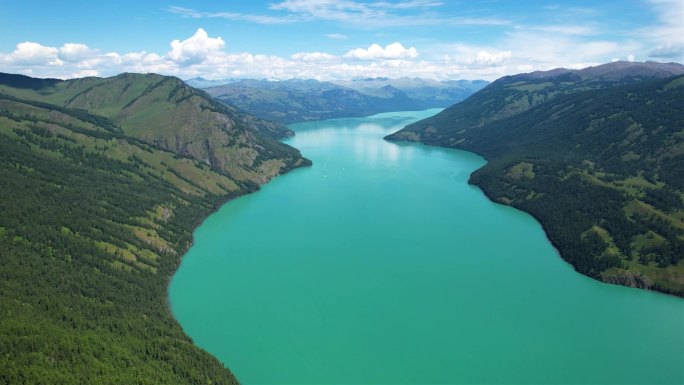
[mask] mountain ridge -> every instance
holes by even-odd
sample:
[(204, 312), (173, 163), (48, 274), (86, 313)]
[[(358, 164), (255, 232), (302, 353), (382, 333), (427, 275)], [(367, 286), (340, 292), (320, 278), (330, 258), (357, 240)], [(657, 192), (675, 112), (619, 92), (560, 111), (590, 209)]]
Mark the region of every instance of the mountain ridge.
[[(429, 126), (438, 125), (445, 127), (458, 125), (458, 130), (467, 130), (497, 120), (513, 116), (525, 111), (538, 104), (551, 100), (560, 95), (641, 81), (644, 73), (652, 73), (652, 79), (684, 74), (684, 65), (676, 63), (661, 64), (653, 62), (642, 63), (616, 62), (578, 70), (558, 69), (507, 76), (500, 78), (462, 102), (451, 106), (435, 116), (408, 126), (388, 137), (397, 140), (420, 141), (428, 143), (441, 141), (432, 137), (435, 133)], [(449, 130), (450, 139), (457, 141), (458, 134)], [(603, 81), (599, 78), (610, 73), (613, 77)], [(624, 72), (627, 68), (638, 72)], [(649, 71), (656, 66), (660, 71)]]
[[(682, 152), (684, 145), (684, 112), (680, 104), (684, 97), (684, 76), (648, 70), (652, 77), (645, 79), (627, 71), (616, 77), (611, 74), (610, 67), (589, 70), (589, 79), (597, 84), (561, 85), (566, 90), (517, 109), (510, 107), (522, 100), (534, 99), (533, 86), (547, 82), (549, 77), (525, 74), (500, 79), (473, 96), (433, 117), (409, 126), (387, 137), (388, 140), (408, 140), (473, 151), (488, 158), (488, 163), (472, 174), (470, 182), (480, 187), (494, 201), (527, 211), (538, 219), (562, 257), (582, 273), (602, 281), (651, 289), (684, 297), (684, 231), (681, 176)], [(568, 83), (568, 71), (552, 71), (552, 77)], [(552, 85), (543, 85), (549, 95), (557, 89)], [(608, 73), (610, 81), (595, 80)], [(684, 72), (684, 66), (676, 65), (674, 70)], [(618, 64), (612, 67), (623, 71), (624, 65)], [(479, 115), (486, 119), (473, 119)]]
[[(277, 173), (279, 165), (265, 163), (259, 173), (247, 172), (246, 168), (256, 165), (263, 157), (262, 153), (285, 151), (295, 155), (295, 150), (276, 141), (293, 133), (283, 125), (259, 119), (218, 102), (202, 91), (189, 87), (178, 78), (151, 74), (144, 75), (126, 73), (108, 78), (94, 77), (52, 82), (49, 88), (43, 88), (38, 91), (26, 89), (23, 93), (25, 97), (60, 106), (90, 111), (110, 120), (127, 134), (152, 145), (203, 161), (237, 178), (259, 184), (264, 182)], [(10, 76), (4, 74), (0, 79), (0, 93), (6, 85)], [(232, 143), (232, 147), (226, 147), (223, 143)], [(219, 147), (213, 143), (222, 143)]]
[(309, 79), (294, 79), (277, 81), (248, 79), (234, 80), (225, 85), (203, 88), (211, 95), (227, 104), (235, 106), (260, 117), (287, 123), (343, 117), (366, 116), (378, 113), (400, 110), (419, 110), (436, 107), (445, 107), (468, 96), (485, 85), (485, 81), (463, 81), (443, 82), (404, 78), (395, 80), (384, 79), (369, 79), (341, 82), (326, 82)]

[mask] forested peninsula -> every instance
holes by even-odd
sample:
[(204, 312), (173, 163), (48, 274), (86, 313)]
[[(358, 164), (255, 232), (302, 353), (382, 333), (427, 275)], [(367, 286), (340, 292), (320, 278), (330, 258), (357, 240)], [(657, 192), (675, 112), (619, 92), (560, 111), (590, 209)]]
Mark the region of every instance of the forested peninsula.
[(481, 188), (494, 201), (518, 208), (531, 214), (539, 220), (561, 256), (579, 272), (606, 282), (655, 290), (684, 297), (684, 105), (684, 66), (677, 64), (617, 62), (579, 70), (562, 69), (503, 77), (461, 102), (432, 117), (413, 124), (386, 138), (390, 140), (419, 141), (426, 144), (463, 149), (484, 155), (489, 163), (471, 175), (470, 181)]

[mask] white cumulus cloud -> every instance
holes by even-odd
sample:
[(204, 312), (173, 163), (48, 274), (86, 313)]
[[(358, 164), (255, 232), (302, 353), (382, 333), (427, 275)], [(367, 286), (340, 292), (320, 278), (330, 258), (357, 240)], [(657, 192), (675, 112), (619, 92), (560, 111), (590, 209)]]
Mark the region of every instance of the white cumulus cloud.
[(315, 62), (320, 61), (329, 61), (338, 57), (327, 53), (317, 52), (301, 52), (291, 55), (291, 59), (296, 60)]
[(4, 61), (14, 64), (25, 65), (59, 65), (60, 62), (57, 56), (58, 52), (58, 48), (44, 46), (40, 44), (32, 42), (24, 42), (17, 44), (16, 49), (11, 53), (3, 56)]
[(646, 32), (662, 44), (668, 45), (681, 45), (684, 40), (684, 3), (680, 0), (648, 0), (657, 16), (659, 20), (659, 24), (651, 28)]
[(384, 48), (377, 44), (373, 44), (366, 49), (358, 48), (348, 52), (343, 56), (346, 58), (361, 60), (393, 59), (410, 59), (418, 57), (418, 52), (415, 47), (405, 48), (400, 42), (395, 42), (384, 47)]
[(189, 65), (199, 63), (203, 61), (212, 55), (223, 50), (225, 43), (221, 37), (213, 38), (209, 37), (205, 29), (199, 28), (194, 35), (184, 40), (173, 40), (171, 43), (171, 50), (168, 54), (169, 58), (184, 65)]
[(68, 62), (77, 62), (85, 59), (92, 54), (91, 50), (88, 46), (84, 44), (74, 43), (67, 43), (58, 49), (58, 55), (61, 60)]
[(94, 77), (100, 75), (99, 71), (90, 69), (85, 69), (87, 70), (82, 70), (71, 74), (70, 78)]
[(683, 44), (673, 45), (674, 44), (666, 45), (662, 45), (658, 46), (654, 49), (649, 52), (648, 56), (653, 58), (674, 59), (684, 56), (684, 42)]
[(650, 42), (650, 50), (646, 53), (648, 57), (659, 59), (674, 60), (680, 61), (684, 60), (684, 2), (681, 0), (646, 0), (657, 19), (657, 22), (646, 27), (636, 30), (636, 35), (640, 37), (645, 36)]
[(512, 51), (505, 51), (493, 53), (483, 50), (478, 52), (473, 56), (468, 59), (469, 64), (491, 65), (495, 65), (504, 63), (512, 58)]
[[(157, 73), (185, 78), (200, 76), (210, 79), (222, 79), (232, 77), (282, 79), (299, 78), (311, 78), (321, 80), (347, 79), (361, 77), (421, 77), (439, 79), (481, 79), (492, 80), (505, 75), (559, 67), (580, 68), (601, 63), (614, 58), (626, 58), (630, 60), (648, 56), (642, 45), (636, 42), (587, 39), (574, 33), (555, 35), (540, 34), (538, 30), (521, 28), (503, 35), (495, 44), (478, 46), (459, 44), (429, 45), (422, 47), (420, 58), (416, 47), (406, 47), (398, 42), (383, 46), (377, 44), (351, 50), (299, 52), (286, 56), (265, 55), (252, 52), (227, 52), (224, 40), (220, 37), (211, 37), (204, 29), (199, 29), (189, 38), (173, 40), (169, 52), (104, 52), (81, 43), (68, 43), (55, 47), (44, 46), (35, 42), (25, 42), (18, 44), (13, 52), (0, 53), (0, 72), (20, 73), (40, 77), (69, 78), (87, 76), (111, 76), (122, 72)], [(651, 55), (672, 56), (678, 46), (662, 44), (661, 46), (653, 45), (648, 48), (658, 47)]]

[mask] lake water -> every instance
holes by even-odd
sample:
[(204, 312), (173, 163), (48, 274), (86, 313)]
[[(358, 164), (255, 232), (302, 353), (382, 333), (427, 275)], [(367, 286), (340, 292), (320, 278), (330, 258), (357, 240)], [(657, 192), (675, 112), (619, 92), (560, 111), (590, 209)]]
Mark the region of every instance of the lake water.
[(568, 384), (572, 383), (633, 384), (684, 382), (684, 301), (676, 297), (600, 283), (577, 273), (557, 255), (537, 222), (528, 214), (490, 202), (478, 188), (466, 184), (470, 173), (486, 163), (481, 157), (468, 152), (384, 141), (382, 137), (439, 110), (388, 113), (365, 118), (332, 120), (291, 125), (297, 136), (288, 141), (314, 162), (312, 168), (298, 169), (267, 184), (261, 191), (227, 203), (196, 230), (194, 246), (188, 251), (169, 288), (173, 312), (192, 339), (228, 366), (243, 384), (430, 384), (481, 383)]

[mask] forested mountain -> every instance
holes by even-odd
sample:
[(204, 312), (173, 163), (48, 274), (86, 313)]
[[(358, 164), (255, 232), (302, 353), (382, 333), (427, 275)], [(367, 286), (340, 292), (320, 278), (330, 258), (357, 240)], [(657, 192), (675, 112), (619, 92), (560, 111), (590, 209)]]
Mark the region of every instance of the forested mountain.
[(580, 272), (603, 281), (652, 289), (684, 296), (684, 160), (684, 76), (664, 77), (677, 73), (684, 73), (684, 66), (634, 63), (615, 63), (579, 71), (561, 70), (502, 78), (465, 101), (388, 137), (392, 140), (419, 140), (428, 144), (465, 149), (485, 155), (489, 163), (471, 175), (471, 181), (495, 201), (522, 209), (539, 219), (559, 253)]
[(163, 76), (126, 74), (107, 79), (92, 78), (64, 81), (0, 74), (0, 302), (0, 384), (229, 384), (237, 381), (215, 358), (194, 346), (171, 315), (166, 300), (166, 285), (192, 240), (192, 232), (200, 221), (227, 199), (253, 191), (273, 176), (309, 163), (298, 151), (274, 139), (283, 134), (282, 125), (266, 122), (222, 105), (177, 79)]
[[(207, 92), (218, 99), (261, 117), (287, 123), (343, 117), (366, 116), (382, 112), (408, 110), (420, 110), (433, 107), (445, 107), (464, 99), (487, 84), (485, 81), (457, 81), (443, 82), (418, 79), (397, 79), (373, 78), (333, 83), (298, 79), (280, 81), (258, 80), (236, 80), (223, 85), (206, 88)], [(189, 84), (207, 85), (206, 81), (189, 81)]]
[(497, 80), (465, 100), (450, 107), (432, 117), (408, 126), (390, 138), (417, 141), (438, 145), (448, 146), (460, 140), (464, 130), (479, 127), (490, 122), (507, 118), (526, 111), (535, 106), (563, 95), (596, 89), (600, 89), (639, 82), (644, 80), (663, 78), (684, 74), (684, 65), (673, 63), (666, 64), (651, 62), (642, 63), (630, 62), (616, 62), (578, 70), (558, 69), (547, 71), (541, 71), (504, 77)]
[(472, 94), (490, 83), (483, 80), (452, 80), (440, 81), (428, 79), (403, 77), (395, 79), (380, 77), (375, 78), (363, 78), (344, 81), (334, 81), (334, 84), (353, 89), (368, 95), (383, 96), (387, 94), (387, 90), (398, 89), (412, 99), (421, 102), (427, 108), (447, 107), (457, 102), (464, 100)]

